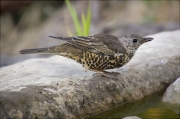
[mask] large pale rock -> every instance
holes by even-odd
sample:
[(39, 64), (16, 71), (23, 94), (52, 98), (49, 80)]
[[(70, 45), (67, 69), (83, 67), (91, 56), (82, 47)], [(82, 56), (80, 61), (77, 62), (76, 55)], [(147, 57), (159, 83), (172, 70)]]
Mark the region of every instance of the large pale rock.
[(137, 100), (142, 98), (145, 96), (162, 89), (171, 83), (180, 76), (180, 36), (179, 38), (180, 30), (175, 31), (159, 33), (151, 36), (154, 40), (141, 46), (138, 50), (136, 54), (128, 64), (118, 69), (114, 69), (121, 74), (113, 74), (118, 80), (114, 80), (106, 77), (96, 76), (92, 76), (93, 72), (88, 71), (86, 72), (82, 66), (74, 61), (59, 56), (55, 56), (45, 59), (33, 59), (29, 60), (9, 66), (1, 68), (0, 77), (0, 89), (1, 93), (0, 98), (0, 118), (78, 118), (104, 111), (118, 104), (121, 104), (125, 102)]
[(130, 117), (125, 117), (122, 119), (142, 119), (136, 116), (128, 116)]
[(178, 105), (180, 106), (180, 77), (168, 87), (162, 99), (165, 103), (166, 102), (173, 104)]

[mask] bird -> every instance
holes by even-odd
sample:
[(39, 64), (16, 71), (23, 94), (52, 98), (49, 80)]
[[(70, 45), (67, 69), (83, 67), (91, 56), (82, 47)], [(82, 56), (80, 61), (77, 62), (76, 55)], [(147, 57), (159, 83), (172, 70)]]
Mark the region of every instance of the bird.
[(142, 37), (138, 35), (134, 34), (127, 35), (122, 37), (118, 37), (108, 34), (101, 33), (99, 34), (88, 36), (80, 36), (62, 37), (50, 36), (48, 37), (58, 39), (66, 42), (63, 43), (63, 44), (55, 46), (48, 47), (46, 48), (26, 49), (19, 51), (20, 54), (44, 53), (49, 54), (54, 54), (63, 56), (72, 59), (81, 64), (82, 64), (85, 69), (97, 72), (101, 72), (105, 73), (108, 69), (120, 68), (121, 67), (130, 61), (130, 60), (134, 55), (136, 51), (139, 47), (141, 45), (154, 39), (150, 37)]

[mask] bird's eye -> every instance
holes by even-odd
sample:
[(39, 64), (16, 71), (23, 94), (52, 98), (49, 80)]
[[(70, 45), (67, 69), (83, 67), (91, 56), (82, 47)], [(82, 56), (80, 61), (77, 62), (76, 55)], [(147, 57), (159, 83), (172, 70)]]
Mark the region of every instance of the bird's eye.
[(136, 43), (137, 41), (137, 39), (133, 39), (133, 42)]

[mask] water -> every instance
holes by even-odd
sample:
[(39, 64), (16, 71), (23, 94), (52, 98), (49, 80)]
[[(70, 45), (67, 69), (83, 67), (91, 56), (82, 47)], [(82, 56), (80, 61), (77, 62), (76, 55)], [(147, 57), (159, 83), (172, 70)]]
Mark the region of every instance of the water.
[(98, 115), (91, 116), (85, 119), (103, 118), (115, 119), (113, 118), (120, 119), (129, 116), (137, 116), (143, 119), (180, 119), (180, 106), (174, 105), (170, 105), (165, 103), (161, 101), (162, 96), (164, 92), (164, 90), (159, 92), (158, 92), (151, 95), (147, 96), (140, 100), (133, 102), (127, 103), (121, 106), (119, 106), (115, 108), (113, 108), (105, 112), (97, 114)]

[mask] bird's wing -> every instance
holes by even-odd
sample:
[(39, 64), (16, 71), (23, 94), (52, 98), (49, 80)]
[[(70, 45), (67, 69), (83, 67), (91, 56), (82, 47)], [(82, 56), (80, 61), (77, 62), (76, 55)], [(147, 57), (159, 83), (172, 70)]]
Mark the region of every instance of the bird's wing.
[(86, 37), (82, 36), (76, 36), (64, 38), (60, 37), (56, 37), (59, 39), (63, 40), (72, 45), (73, 45), (82, 50), (86, 50), (92, 52), (101, 54), (110, 55), (122, 54), (126, 51), (122, 44), (118, 39), (117, 37), (111, 35), (105, 34), (97, 34), (95, 35)]
[(107, 54), (111, 52), (112, 53), (108, 55), (120, 55), (126, 53), (126, 50), (122, 43), (119, 41), (118, 37), (112, 36), (114, 35), (104, 34), (97, 34), (93, 36), (94, 38), (102, 44), (102, 47), (94, 47), (98, 50), (101, 50), (99, 51), (106, 53), (104, 54), (108, 53)]

